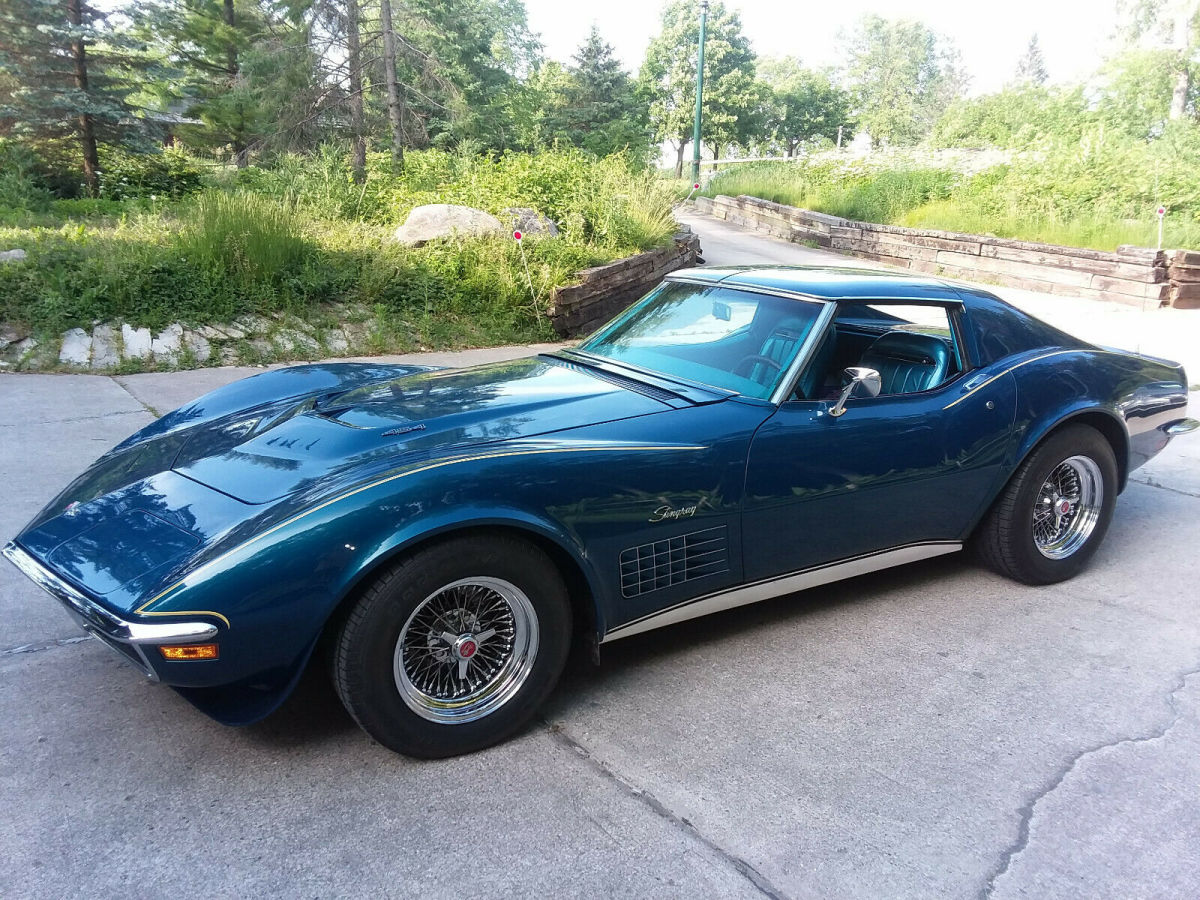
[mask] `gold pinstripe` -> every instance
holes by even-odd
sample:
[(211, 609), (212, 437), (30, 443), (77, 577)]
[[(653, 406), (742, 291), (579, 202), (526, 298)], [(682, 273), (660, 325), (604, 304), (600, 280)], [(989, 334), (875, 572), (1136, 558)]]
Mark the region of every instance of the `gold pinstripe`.
[(148, 608), (185, 585), (188, 579), (207, 568), (214, 566), (233, 554), (285, 527), (334, 504), (368, 490), (408, 476), (455, 464), (491, 459), (517, 456), (585, 452), (648, 452), (705, 450), (707, 446), (699, 445), (619, 446), (610, 446), (551, 448), (495, 452), (438, 461), (384, 478), (347, 492), (300, 513), (254, 536), (203, 565), (183, 579), (167, 588), (135, 610), (136, 614), (150, 616), (206, 615), (219, 618), (230, 628), (228, 617), (216, 612), (202, 610), (149, 612)]
[(1025, 365), (1059, 355), (1082, 352), (1108, 352), (1110, 351), (1072, 350), (1062, 350), (1045, 354), (1023, 361), (1000, 372), (975, 387), (943, 408), (945, 410), (949, 409), (967, 399), (975, 393), (1007, 374)]

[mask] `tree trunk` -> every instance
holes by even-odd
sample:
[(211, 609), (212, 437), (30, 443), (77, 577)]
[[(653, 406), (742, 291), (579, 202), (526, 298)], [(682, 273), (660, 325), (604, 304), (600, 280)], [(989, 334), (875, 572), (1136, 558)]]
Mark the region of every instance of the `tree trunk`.
[(346, 0), (346, 20), (350, 95), (349, 100), (352, 138), (352, 166), (353, 178), (356, 183), (362, 183), (365, 179), (365, 166), (366, 156), (364, 130), (364, 107), (360, 39), (360, 21), (358, 0)]
[(675, 169), (675, 176), (678, 180), (682, 178), (683, 170), (684, 154), (688, 141), (683, 139), (677, 146), (677, 159)]
[(1181, 61), (1182, 63), (1176, 74), (1176, 78), (1168, 117), (1172, 120), (1178, 119), (1184, 116), (1186, 109), (1187, 98), (1190, 91), (1190, 74), (1186, 65), (1186, 61)]
[(1173, 46), (1176, 52), (1176, 61), (1175, 82), (1169, 112), (1169, 119), (1174, 120), (1184, 117), (1190, 87), (1189, 54), (1188, 50), (1191, 21), (1196, 11), (1196, 3), (1192, 0), (1178, 4), (1173, 25)]
[(721, 144), (711, 144), (710, 148), (713, 154), (712, 172), (716, 172), (718, 168), (717, 162), (716, 161), (720, 159), (721, 149)]
[[(226, 49), (226, 74), (231, 92), (235, 89), (239, 78), (240, 68), (236, 40), (234, 36), (235, 20), (234, 0), (223, 0), (223, 20), (230, 30), (230, 41)], [(246, 127), (243, 109), (239, 105), (238, 124), (236, 130), (231, 136), (231, 144), (234, 151), (237, 169), (245, 168), (248, 162), (248, 150), (245, 138)]]
[[(92, 118), (89, 112), (83, 111), (78, 114), (78, 131), (82, 153), (84, 182), (89, 196), (96, 197), (99, 191), (98, 177), (99, 165), (97, 145)], [(86, 100), (89, 90), (85, 42), (81, 36), (72, 42), (71, 47), (74, 60), (75, 85)], [(69, 22), (77, 28), (82, 27), (82, 0), (67, 0)]]
[(392, 134), (392, 147), (393, 167), (396, 172), (403, 172), (404, 163), (403, 109), (398, 87), (396, 71), (396, 47), (392, 21), (391, 0), (380, 0), (381, 24), (383, 34), (385, 79), (387, 88), (387, 99), (388, 113)]

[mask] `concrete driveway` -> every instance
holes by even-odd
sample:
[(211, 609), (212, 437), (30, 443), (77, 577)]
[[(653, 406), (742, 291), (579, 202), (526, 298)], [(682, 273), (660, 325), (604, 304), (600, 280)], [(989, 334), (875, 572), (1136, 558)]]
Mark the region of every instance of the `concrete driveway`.
[[(1200, 634), (1195, 585), (1200, 582), (1200, 442), (1183, 439), (1139, 474), (1120, 499), (1114, 526), (1089, 571), (1066, 585), (1032, 590), (984, 572), (956, 554), (606, 645), (601, 669), (575, 664), (537, 725), (506, 745), (454, 761), (414, 762), (374, 746), (343, 713), (321, 672), (313, 672), (283, 709), (261, 724), (236, 731), (216, 725), (79, 632), (52, 600), (0, 563), (0, 788), (0, 897), (202, 895), (206, 896), (931, 897), (1194, 897), (1200, 894)], [(92, 458), (159, 414), (252, 369), (133, 376), (0, 376), (0, 540), (8, 538)], [(525, 352), (512, 348), (420, 359), (460, 363)]]

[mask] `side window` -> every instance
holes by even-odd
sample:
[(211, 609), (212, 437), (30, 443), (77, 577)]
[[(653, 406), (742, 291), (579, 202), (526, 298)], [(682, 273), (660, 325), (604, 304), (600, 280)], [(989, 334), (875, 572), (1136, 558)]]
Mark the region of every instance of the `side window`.
[(875, 369), (881, 376), (881, 396), (920, 392), (933, 389), (956, 377), (965, 367), (957, 331), (946, 306), (931, 304), (872, 302), (842, 302), (839, 307), (823, 358), (813, 360), (821, 370), (808, 373), (806, 398), (811, 399), (830, 399), (840, 387), (844, 368), (855, 366)]

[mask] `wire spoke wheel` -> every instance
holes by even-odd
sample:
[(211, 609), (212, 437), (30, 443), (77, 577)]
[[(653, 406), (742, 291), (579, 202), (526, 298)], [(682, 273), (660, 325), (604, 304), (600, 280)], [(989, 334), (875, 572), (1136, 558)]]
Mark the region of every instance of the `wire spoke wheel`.
[(416, 606), (401, 630), (394, 652), (395, 683), (406, 705), (420, 717), (442, 724), (471, 723), (495, 711), (518, 693), (532, 670), (539, 643), (538, 618), (527, 595), (513, 584), (497, 578), (478, 576), (457, 580), (435, 591)]
[(1071, 556), (1086, 543), (1096, 527), (1104, 501), (1104, 481), (1099, 465), (1089, 457), (1076, 455), (1061, 462), (1050, 472), (1039, 490), (1032, 513), (1034, 542), (1039, 552), (1048, 559), (1061, 559)]

